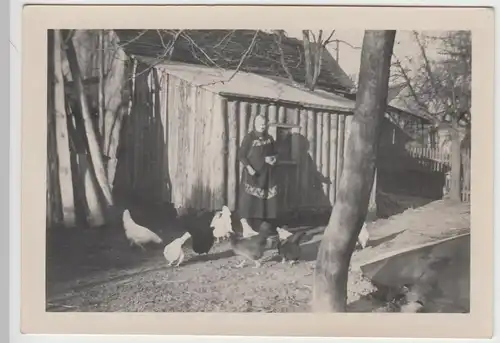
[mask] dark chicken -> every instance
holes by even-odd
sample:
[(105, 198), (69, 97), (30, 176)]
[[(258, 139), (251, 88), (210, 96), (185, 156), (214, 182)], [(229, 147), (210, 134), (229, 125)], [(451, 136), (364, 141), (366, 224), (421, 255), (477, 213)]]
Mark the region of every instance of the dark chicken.
[[(256, 235), (246, 238), (245, 238), (240, 234), (234, 232), (230, 232), (230, 242), (233, 252), (237, 255), (256, 262), (254, 268), (257, 268), (261, 266), (261, 259), (264, 253), (266, 247), (267, 239), (267, 234), (260, 232)], [(237, 268), (242, 268), (245, 262), (245, 259), (237, 266)]]
[(300, 241), (306, 233), (305, 231), (301, 231), (296, 233), (289, 236), (284, 239), (279, 239), (277, 246), (278, 250), (278, 254), (282, 257), (282, 263), (288, 261), (292, 264), (298, 261), (301, 254)]
[(189, 218), (183, 218), (181, 222), (184, 228), (191, 236), (191, 241), (192, 249), (195, 253), (200, 254), (206, 254), (210, 251), (214, 244), (215, 240), (214, 233), (213, 234), (214, 228), (209, 226), (210, 222), (209, 220), (204, 214), (200, 214), (195, 217)]
[(206, 254), (210, 251), (214, 244), (215, 240), (213, 233), (213, 228), (207, 228), (205, 229), (201, 229), (197, 230), (189, 229), (188, 230), (192, 237), (192, 248), (195, 253), (200, 254)]

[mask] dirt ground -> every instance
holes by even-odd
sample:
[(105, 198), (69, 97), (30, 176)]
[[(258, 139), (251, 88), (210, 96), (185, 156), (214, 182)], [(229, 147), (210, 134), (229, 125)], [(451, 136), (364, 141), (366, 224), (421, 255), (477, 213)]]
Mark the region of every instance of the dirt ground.
[[(215, 246), (208, 256), (198, 256), (186, 248), (186, 260), (180, 268), (167, 267), (162, 254), (163, 246), (152, 247), (145, 252), (129, 247), (120, 228), (108, 228), (103, 230), (78, 231), (61, 234), (54, 233), (48, 241), (47, 268), (47, 311), (59, 311), (100, 312), (104, 311), (139, 312), (179, 312), (183, 311), (202, 312), (308, 312), (311, 295), (314, 265), (321, 234), (309, 235), (302, 244), (302, 257), (300, 263), (292, 266), (273, 260), (263, 264), (261, 268), (252, 268), (251, 262), (239, 270), (234, 267), (242, 260), (234, 255), (226, 241)], [(371, 237), (370, 246), (353, 254), (353, 265), (375, 257), (381, 253), (438, 238), (454, 235), (469, 229), (469, 206), (448, 201), (437, 201), (416, 209), (410, 209), (399, 215), (370, 223), (368, 227)], [(354, 268), (349, 274), (348, 295), (349, 310), (359, 312), (386, 311), (390, 310), (387, 304), (371, 296), (376, 288)], [(166, 243), (183, 233), (166, 227), (162, 231), (158, 231)], [(273, 254), (273, 249), (266, 254)]]

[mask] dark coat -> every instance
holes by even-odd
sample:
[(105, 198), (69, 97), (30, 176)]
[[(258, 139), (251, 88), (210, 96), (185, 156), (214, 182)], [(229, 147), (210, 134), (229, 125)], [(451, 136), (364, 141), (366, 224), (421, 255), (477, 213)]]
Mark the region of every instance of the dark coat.
[[(242, 218), (275, 219), (277, 215), (278, 186), (276, 181), (274, 167), (265, 162), (265, 156), (276, 156), (275, 142), (272, 136), (267, 133), (258, 134), (257, 132), (251, 130), (244, 138), (238, 152), (238, 159), (244, 166), (240, 188), (240, 196), (238, 210), (239, 214)], [(256, 172), (256, 175), (250, 175), (245, 167), (251, 165)]]

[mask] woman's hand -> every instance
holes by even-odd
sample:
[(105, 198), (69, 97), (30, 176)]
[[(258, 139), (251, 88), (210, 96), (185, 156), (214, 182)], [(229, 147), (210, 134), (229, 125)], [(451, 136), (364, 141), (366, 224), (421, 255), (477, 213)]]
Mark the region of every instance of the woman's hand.
[(269, 156), (265, 157), (265, 162), (271, 165), (274, 165), (276, 162), (276, 157), (274, 156)]
[(246, 168), (248, 172), (251, 176), (255, 175), (256, 173), (255, 169), (250, 165), (247, 165)]

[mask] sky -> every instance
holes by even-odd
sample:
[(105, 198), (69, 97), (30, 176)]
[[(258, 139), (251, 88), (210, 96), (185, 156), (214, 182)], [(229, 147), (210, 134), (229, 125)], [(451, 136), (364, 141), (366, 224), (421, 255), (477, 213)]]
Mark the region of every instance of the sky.
[[(364, 30), (354, 30), (336, 30), (332, 38), (337, 39), (346, 43), (339, 42), (339, 63), (342, 69), (350, 76), (355, 75), (356, 80), (359, 72), (360, 61), (361, 57), (361, 48), (364, 35)], [(420, 57), (420, 51), (419, 47), (415, 41), (411, 31), (397, 31), (393, 53), (404, 63), (405, 57), (411, 57), (415, 59)], [(302, 35), (301, 30), (286, 30), (288, 36), (302, 39)], [(437, 56), (437, 51), (435, 46), (427, 46), (426, 51), (430, 58)], [(336, 57), (335, 44), (334, 42), (327, 47), (334, 58)], [(331, 30), (324, 29), (324, 35), (329, 34)], [(431, 34), (436, 35), (440, 32), (425, 32)]]

